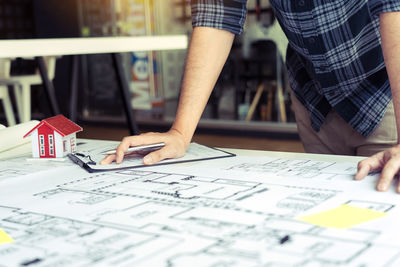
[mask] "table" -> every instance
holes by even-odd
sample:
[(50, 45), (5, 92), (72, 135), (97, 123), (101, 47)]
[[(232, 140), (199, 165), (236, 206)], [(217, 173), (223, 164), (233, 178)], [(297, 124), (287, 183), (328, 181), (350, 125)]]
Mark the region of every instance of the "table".
[(52, 113), (56, 115), (60, 112), (58, 106), (53, 85), (47, 76), (47, 72), (43, 57), (50, 56), (73, 55), (71, 79), (71, 84), (70, 119), (76, 121), (76, 107), (78, 94), (77, 81), (78, 71), (77, 73), (78, 61), (76, 55), (91, 54), (112, 53), (113, 64), (116, 71), (118, 84), (121, 91), (122, 100), (131, 133), (136, 135), (139, 131), (134, 118), (130, 101), (130, 91), (123, 70), (119, 53), (126, 52), (149, 51), (160, 50), (183, 49), (187, 48), (187, 36), (183, 35), (177, 35), (173, 36), (152, 36), (130, 37), (103, 37), (79, 38), (30, 39), (18, 40), (0, 40), (0, 58), (34, 57), (38, 65), (43, 84), (49, 100)]
[[(400, 240), (393, 237), (397, 226), (392, 222), (400, 217), (400, 200), (395, 192), (380, 193), (373, 189), (377, 175), (372, 175), (362, 182), (352, 180), (358, 158), (354, 157), (227, 149), (227, 151), (237, 153), (238, 157), (186, 164), (133, 169), (115, 172), (90, 174), (66, 161), (31, 161), (24, 158), (15, 158), (0, 162), (0, 228), (14, 239), (14, 243), (0, 244), (1, 263), (11, 266), (35, 264), (42, 266), (50, 265), (65, 266), (185, 266), (191, 265), (206, 266), (396, 266), (400, 263)], [(317, 225), (303, 221), (302, 216), (329, 211), (344, 206), (351, 206), (367, 220), (342, 229)], [(111, 142), (90, 140), (79, 140), (78, 149), (117, 144)], [(371, 218), (378, 213), (385, 216)], [(22, 163), (26, 168), (15, 168)]]

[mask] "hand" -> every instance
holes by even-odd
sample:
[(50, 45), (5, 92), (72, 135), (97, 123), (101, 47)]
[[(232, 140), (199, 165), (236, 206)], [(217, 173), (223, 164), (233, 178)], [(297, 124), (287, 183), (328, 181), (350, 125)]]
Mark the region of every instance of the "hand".
[[(358, 163), (358, 171), (355, 177), (355, 180), (360, 180), (364, 178), (369, 172), (382, 170), (377, 186), (377, 191), (387, 191), (395, 175), (399, 173), (400, 167), (400, 145), (398, 145), (386, 150), (373, 155), (368, 158), (363, 160)], [(398, 185), (397, 190), (400, 194), (400, 185)]]
[(119, 145), (116, 150), (116, 154), (108, 155), (99, 163), (102, 164), (109, 164), (115, 160), (118, 165), (122, 162), (124, 157), (124, 153), (129, 147), (134, 146), (143, 145), (160, 142), (164, 142), (165, 146), (161, 149), (150, 153), (146, 155), (143, 159), (143, 163), (146, 165), (150, 165), (158, 162), (164, 159), (171, 158), (175, 158), (182, 157), (185, 153), (189, 143), (185, 144), (184, 137), (178, 130), (172, 129), (165, 133), (153, 133), (153, 132), (142, 134), (135, 136), (124, 137)]

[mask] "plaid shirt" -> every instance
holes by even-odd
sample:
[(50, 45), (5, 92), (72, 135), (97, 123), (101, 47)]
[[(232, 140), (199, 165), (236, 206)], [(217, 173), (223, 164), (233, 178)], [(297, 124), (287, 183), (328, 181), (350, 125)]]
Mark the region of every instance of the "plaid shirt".
[[(278, 20), (289, 41), (289, 45), (286, 60), (290, 84), (295, 94), (309, 112), (313, 129), (318, 131), (332, 108), (357, 131), (364, 136), (368, 136), (377, 126), (381, 120), (391, 99), (391, 91), (382, 53), (379, 26), (379, 14), (383, 12), (400, 11), (400, 0), (298, 0), (294, 1), (286, 0), (270, 0), (271, 5)], [(241, 34), (246, 14), (246, 0), (192, 0), (192, 23), (194, 27), (199, 26), (210, 27), (227, 30), (235, 34)]]

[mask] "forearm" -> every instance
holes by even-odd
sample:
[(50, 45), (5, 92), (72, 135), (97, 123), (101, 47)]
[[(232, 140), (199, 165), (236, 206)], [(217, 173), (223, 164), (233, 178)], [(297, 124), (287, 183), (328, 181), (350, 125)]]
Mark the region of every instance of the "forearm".
[(181, 133), (184, 137), (186, 145), (190, 142), (202, 113), (230, 51), (234, 38), (234, 34), (223, 30), (203, 27), (196, 27), (193, 32), (188, 53), (177, 113), (172, 129), (174, 129)]
[(398, 142), (400, 145), (400, 30), (400, 12), (390, 12), (388, 13), (382, 13), (380, 16), (380, 27), (382, 42), (382, 47), (384, 55), (385, 63), (389, 77), (392, 95), (395, 112), (396, 122), (398, 137)]

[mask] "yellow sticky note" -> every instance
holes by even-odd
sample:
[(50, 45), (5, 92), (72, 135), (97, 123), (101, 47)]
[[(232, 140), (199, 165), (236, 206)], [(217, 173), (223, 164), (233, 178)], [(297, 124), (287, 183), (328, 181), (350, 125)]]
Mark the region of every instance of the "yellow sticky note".
[(384, 216), (387, 214), (384, 212), (380, 212), (365, 208), (356, 207), (349, 205), (346, 204), (330, 210), (315, 214), (305, 216), (297, 218), (298, 220), (309, 223), (328, 228), (346, 229), (354, 226), (358, 224), (373, 220)]
[(0, 230), (0, 245), (3, 244), (7, 243), (11, 243), (15, 241), (5, 232), (1, 229)]

